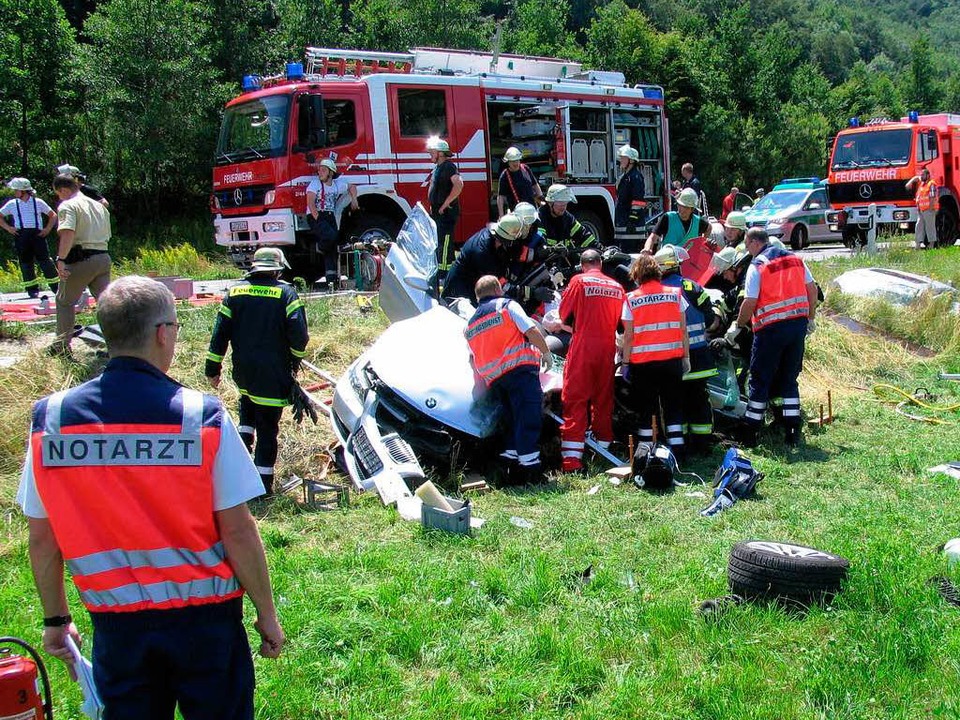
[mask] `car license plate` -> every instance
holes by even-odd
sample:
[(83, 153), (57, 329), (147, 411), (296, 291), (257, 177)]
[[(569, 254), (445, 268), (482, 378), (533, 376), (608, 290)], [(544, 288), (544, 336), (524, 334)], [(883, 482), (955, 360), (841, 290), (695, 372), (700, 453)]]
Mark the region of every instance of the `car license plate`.
[(229, 227), (231, 232), (244, 232), (248, 231), (248, 221), (231, 221)]

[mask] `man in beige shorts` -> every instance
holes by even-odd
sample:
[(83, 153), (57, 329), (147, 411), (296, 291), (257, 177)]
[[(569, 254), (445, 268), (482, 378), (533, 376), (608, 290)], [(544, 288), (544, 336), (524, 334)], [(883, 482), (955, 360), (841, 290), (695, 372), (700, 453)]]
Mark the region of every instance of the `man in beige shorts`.
[(111, 237), (110, 214), (105, 206), (81, 193), (76, 179), (68, 175), (60, 174), (54, 179), (53, 188), (60, 201), (57, 211), (59, 222), (59, 239), (56, 269), (61, 280), (56, 297), (57, 319), (57, 337), (51, 349), (54, 354), (68, 354), (70, 342), (76, 315), (75, 305), (87, 287), (96, 299), (111, 281), (111, 259), (107, 249)]

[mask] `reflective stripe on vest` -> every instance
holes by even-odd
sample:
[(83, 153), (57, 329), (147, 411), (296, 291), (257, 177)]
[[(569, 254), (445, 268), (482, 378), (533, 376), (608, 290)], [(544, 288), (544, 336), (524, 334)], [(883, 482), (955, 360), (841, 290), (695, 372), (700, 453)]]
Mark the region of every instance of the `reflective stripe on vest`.
[(488, 386), (508, 372), (522, 366), (530, 366), (539, 367), (539, 355), (520, 330), (510, 316), (507, 307), (510, 301), (504, 297), (482, 301), (464, 333), (472, 352), (474, 365), (477, 372)]
[(938, 209), (938, 188), (932, 179), (925, 182), (919, 182), (915, 200), (917, 205), (918, 211), (922, 212), (934, 209)]
[(687, 247), (692, 239), (699, 237), (700, 215), (694, 212), (691, 217), (689, 228), (684, 230), (679, 214), (675, 211), (666, 212), (668, 223), (667, 233), (662, 239), (662, 245), (666, 246), (670, 245)]
[[(685, 319), (690, 351), (707, 346), (706, 328), (704, 321), (704, 315), (693, 302), (689, 302), (689, 297), (685, 314)], [(683, 284), (685, 280), (679, 272), (673, 272), (662, 279), (664, 286), (679, 288), (682, 292)]]
[[(49, 397), (43, 415), (35, 422), (31, 445), (35, 480), (63, 557), (84, 604), (91, 612), (128, 612), (149, 609), (163, 609), (221, 602), (244, 593), (226, 558), (214, 517), (212, 477), (213, 467), (220, 440), (216, 417), (204, 427), (204, 395), (184, 387), (173, 391), (170, 408), (150, 423), (120, 424), (99, 421), (90, 415), (102, 412), (100, 379)], [(129, 387), (130, 397), (141, 397), (138, 386)]]
[(679, 290), (668, 287), (657, 281), (651, 281), (643, 284), (639, 289), (628, 294), (626, 300), (632, 317), (633, 327), (633, 342), (630, 352), (630, 363), (640, 363), (681, 358), (683, 354), (683, 331), (684, 321), (680, 303)]
[(806, 288), (804, 264), (801, 259), (790, 252), (771, 247), (766, 249), (754, 259), (753, 263), (760, 273), (760, 290), (752, 320), (753, 331), (756, 332), (774, 323), (794, 319), (809, 317), (809, 302)]

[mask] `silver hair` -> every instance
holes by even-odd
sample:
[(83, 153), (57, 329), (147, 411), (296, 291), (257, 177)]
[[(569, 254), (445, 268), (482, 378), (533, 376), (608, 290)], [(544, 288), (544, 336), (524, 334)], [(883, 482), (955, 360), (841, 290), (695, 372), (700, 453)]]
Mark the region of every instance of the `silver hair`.
[(167, 322), (176, 317), (175, 299), (172, 292), (164, 285), (148, 277), (132, 275), (119, 278), (108, 285), (97, 301), (97, 318), (108, 347), (112, 355), (120, 354), (124, 351), (141, 351), (147, 349), (158, 323)]

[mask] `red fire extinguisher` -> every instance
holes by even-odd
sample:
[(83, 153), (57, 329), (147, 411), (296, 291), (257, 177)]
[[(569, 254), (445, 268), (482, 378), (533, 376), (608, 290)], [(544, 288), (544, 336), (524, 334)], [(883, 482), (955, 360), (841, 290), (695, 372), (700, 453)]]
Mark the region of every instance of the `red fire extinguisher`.
[[(0, 645), (16, 645), (26, 651), (31, 657), (26, 657), (12, 653), (10, 647), (0, 647), (0, 720), (52, 720), (53, 714), (49, 681), (43, 661), (35, 649), (22, 640), (12, 637), (0, 637)], [(40, 682), (38, 682), (38, 674), (43, 686), (44, 697), (40, 697)]]

